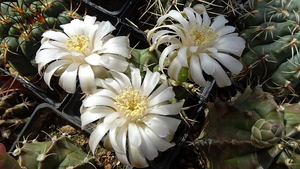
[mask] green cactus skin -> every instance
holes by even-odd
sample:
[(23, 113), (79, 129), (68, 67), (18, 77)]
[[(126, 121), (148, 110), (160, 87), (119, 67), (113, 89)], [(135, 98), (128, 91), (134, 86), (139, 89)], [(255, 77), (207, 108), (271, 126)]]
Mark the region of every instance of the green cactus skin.
[(279, 169), (289, 168), (296, 169), (300, 167), (300, 161), (299, 156), (300, 151), (299, 147), (300, 135), (300, 103), (279, 105), (274, 101), (274, 97), (270, 93), (264, 92), (261, 86), (258, 86), (253, 89), (249, 87), (245, 89), (243, 93), (239, 93), (230, 100), (225, 102), (219, 100), (214, 103), (208, 103), (205, 111), (206, 115), (206, 121), (203, 129), (200, 135), (194, 142), (207, 168), (217, 169), (226, 168), (238, 169), (242, 168), (247, 169), (257, 168), (272, 169), (276, 168)]
[(12, 2), (10, 1), (0, 3), (1, 8), (0, 13), (0, 56), (4, 58), (10, 65), (14, 69), (21, 74), (25, 75), (37, 73), (37, 66), (34, 60), (36, 51), (39, 49), (40, 45), (41, 36), (46, 30), (53, 29), (60, 29), (59, 25), (68, 23), (75, 18), (81, 18), (81, 16), (74, 11), (67, 9), (68, 6), (64, 0), (20, 0)]
[(8, 154), (5, 147), (1, 142), (0, 145), (0, 168), (3, 169), (21, 169), (21, 168), (15, 159)]
[(58, 138), (53, 136), (50, 141), (40, 142), (36, 140), (29, 141), (25, 139), (22, 143), (23, 145), (22, 147), (18, 147), (14, 150), (13, 155), (18, 156), (18, 162), (21, 167), (25, 167), (29, 169), (66, 169), (70, 168), (75, 169), (94, 169), (94, 158), (84, 152), (78, 147), (72, 143), (71, 139), (63, 135)]
[(241, 32), (241, 36), (246, 40), (247, 46), (240, 60), (244, 65), (244, 69), (238, 78), (243, 83), (250, 84), (263, 84), (263, 89), (273, 94), (276, 98), (280, 99), (289, 95), (293, 97), (297, 96), (297, 92), (296, 88), (299, 88), (300, 79), (299, 78), (300, 55), (298, 51), (300, 45), (299, 41), (300, 37), (299, 29), (300, 19), (299, 15), (300, 9), (300, 1), (288, 0), (249, 0), (245, 6), (248, 11), (238, 19), (238, 23)]

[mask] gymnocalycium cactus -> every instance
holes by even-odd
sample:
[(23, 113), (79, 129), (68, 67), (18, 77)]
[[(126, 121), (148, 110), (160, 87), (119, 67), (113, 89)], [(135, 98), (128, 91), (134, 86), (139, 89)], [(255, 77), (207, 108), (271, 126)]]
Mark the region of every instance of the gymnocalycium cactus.
[(296, 96), (297, 92), (300, 87), (300, 71), (299, 67), (300, 65), (299, 43), (300, 35), (299, 30), (300, 19), (299, 15), (300, 9), (300, 1), (290, 0), (261, 0), (259, 1), (249, 0), (245, 8), (249, 11), (242, 16), (239, 21), (240, 28), (242, 32), (241, 36), (246, 40), (248, 49), (244, 50), (241, 60), (245, 67), (243, 73), (241, 73), (242, 79), (246, 79), (247, 86), (250, 83), (258, 83), (263, 84), (264, 89), (279, 98), (285, 97), (288, 95)]
[(221, 101), (217, 101), (214, 103), (208, 103), (205, 111), (206, 115), (206, 122), (200, 135), (195, 141), (195, 146), (198, 147), (200, 153), (207, 168), (219, 169), (220, 168), (262, 168), (266, 169), (281, 168), (299, 168), (300, 162), (299, 154), (300, 128), (300, 103), (278, 105), (271, 94), (263, 91), (261, 85), (252, 89), (248, 86), (243, 93), (239, 93), (229, 101), (225, 102)]
[(90, 156), (84, 152), (78, 147), (71, 142), (71, 139), (63, 135), (58, 138), (52, 136), (51, 141), (39, 142), (36, 140), (29, 141), (25, 139), (22, 143), (23, 145), (22, 147), (18, 147), (14, 150), (13, 155), (18, 157), (18, 162), (21, 167), (25, 167), (28, 169), (35, 169), (33, 168), (46, 169), (52, 168), (61, 169), (95, 169), (93, 164), (94, 158)]
[(64, 24), (70, 22), (74, 18), (80, 18), (80, 16), (74, 11), (68, 9), (66, 4), (64, 0), (20, 0), (16, 1), (9, 1), (1, 2), (0, 5), (1, 9), (0, 10), (0, 56), (4, 58), (10, 65), (12, 67), (18, 72), (25, 75), (27, 74), (36, 73), (37, 71), (36, 65), (34, 61), (36, 51), (37, 51), (40, 46), (41, 35), (45, 30), (52, 29), (59, 29), (59, 25)]

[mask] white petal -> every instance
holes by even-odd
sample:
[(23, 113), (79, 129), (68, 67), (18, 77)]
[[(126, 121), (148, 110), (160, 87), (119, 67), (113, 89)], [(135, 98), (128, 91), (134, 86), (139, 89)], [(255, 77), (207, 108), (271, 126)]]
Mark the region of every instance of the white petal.
[(83, 59), (85, 59), (85, 60), (88, 64), (96, 66), (99, 65), (100, 59), (101, 61), (101, 56), (97, 54), (93, 53), (91, 54)]
[(171, 45), (165, 48), (161, 54), (160, 58), (159, 59), (159, 67), (161, 70), (162, 71), (163, 71), (163, 67), (165, 60), (169, 53), (176, 49), (181, 47), (181, 45), (179, 44), (171, 44)]
[(80, 63), (73, 63), (68, 66), (68, 67), (63, 73), (60, 77), (59, 80), (59, 84), (66, 92), (70, 93), (74, 93), (76, 89), (76, 83), (77, 77), (78, 65), (79, 67)]
[(62, 43), (66, 43), (68, 38), (69, 37), (64, 34), (65, 33), (59, 32), (57, 32), (49, 30), (47, 31), (45, 31), (42, 35), (43, 37), (48, 38), (52, 40), (58, 41)]
[(105, 117), (103, 123), (105, 124), (110, 123), (114, 123), (114, 122), (120, 115), (120, 113), (116, 112), (112, 112), (114, 113), (111, 113)]
[(151, 100), (155, 97), (160, 93), (166, 89), (167, 87), (168, 89), (168, 86), (167, 81), (164, 81), (157, 89), (156, 88), (154, 92), (153, 90), (153, 94), (152, 92), (150, 96), (148, 96), (147, 100)]
[(149, 113), (151, 114), (168, 115), (175, 115), (179, 114), (184, 103), (185, 102), (179, 102), (171, 104), (166, 104), (153, 107), (150, 108)]
[(149, 100), (148, 106), (151, 107), (153, 106), (169, 100), (174, 97), (175, 97), (175, 94), (173, 90), (172, 91), (172, 87), (169, 87), (167, 88), (160, 93), (158, 94), (154, 97), (152, 98), (154, 99)]
[(138, 90), (140, 90), (141, 85), (142, 81), (139, 69), (131, 67), (130, 66), (131, 73), (131, 77), (132, 85), (133, 89)]
[(182, 47), (178, 50), (178, 54), (176, 58), (177, 58), (183, 67), (188, 67), (188, 65), (187, 61), (189, 56), (188, 57), (187, 51), (188, 47), (184, 46)]
[(217, 32), (224, 27), (225, 27), (225, 24), (229, 21), (222, 15), (220, 15), (216, 17), (214, 21), (210, 27), (213, 29), (214, 29), (215, 32)]
[(115, 27), (108, 21), (102, 21), (99, 23), (99, 27), (96, 33), (95, 38), (96, 42), (98, 40), (102, 40), (104, 36), (105, 37), (108, 34), (114, 30), (115, 30)]
[(91, 67), (87, 64), (82, 64), (84, 65), (80, 65), (78, 73), (79, 81), (80, 82), (80, 86), (83, 92), (87, 94), (93, 94), (96, 90), (95, 78), (94, 73)]
[(126, 75), (123, 73), (116, 72), (114, 71), (109, 72), (111, 73), (111, 74), (114, 78), (119, 84), (122, 84), (122, 86), (131, 86), (131, 82), (127, 75)]
[(220, 51), (225, 52), (231, 53), (236, 55), (240, 57), (245, 47), (245, 40), (243, 38), (235, 36), (229, 36), (231, 35), (224, 37), (221, 38), (217, 41), (216, 42), (214, 46), (216, 48)]
[(44, 76), (44, 80), (47, 85), (51, 88), (50, 86), (51, 84), (50, 85), (51, 78), (55, 71), (60, 67), (64, 65), (71, 64), (70, 61), (64, 60), (58, 60), (54, 62), (49, 65), (45, 71)]
[(136, 147), (133, 145), (129, 144), (128, 147), (129, 148), (128, 151), (129, 159), (132, 166), (139, 168), (144, 168), (149, 166), (149, 165), (145, 157), (144, 156), (140, 147)]
[(100, 123), (91, 134), (89, 138), (89, 145), (93, 154), (95, 153), (95, 150), (97, 146), (101, 140), (108, 131), (110, 127), (111, 124), (109, 122), (108, 124)]
[(231, 56), (227, 54), (221, 53), (215, 53), (217, 54), (212, 54), (212, 56), (222, 64), (229, 70), (233, 73), (235, 74), (239, 74), (240, 72), (243, 68), (243, 64), (238, 60)]
[(216, 71), (212, 75), (216, 81), (216, 84), (220, 87), (225, 87), (231, 85), (231, 82), (228, 76), (221, 66), (218, 64), (216, 64)]
[(114, 112), (116, 112), (112, 109), (107, 107), (101, 106), (103, 107), (94, 107), (90, 108), (82, 109), (80, 119), (81, 117), (81, 126), (82, 128), (88, 124), (95, 121), (100, 119)]
[(142, 137), (142, 141), (141, 148), (145, 156), (148, 160), (152, 160), (158, 156), (158, 152), (155, 146), (148, 136), (141, 127), (138, 127)]
[(126, 70), (129, 63), (125, 60), (125, 58), (119, 56), (114, 54), (102, 54), (100, 59), (99, 60), (99, 65), (100, 65), (108, 69), (114, 70), (117, 71), (122, 72)]
[(214, 64), (213, 60), (214, 61), (208, 54), (204, 53), (200, 53), (199, 55), (201, 63), (201, 66), (205, 73), (207, 73), (209, 75), (213, 74), (215, 70)]
[(147, 127), (144, 127), (143, 129), (145, 133), (150, 139), (155, 146), (157, 150), (161, 151), (162, 152), (174, 146), (174, 144), (170, 143), (162, 138), (158, 137), (152, 130)]
[(157, 72), (152, 73), (148, 68), (147, 71), (147, 72), (142, 85), (140, 91), (141, 91), (141, 95), (148, 96), (154, 89), (157, 85), (160, 79), (160, 74)]
[(132, 123), (129, 123), (128, 126), (128, 134), (129, 144), (134, 145), (132, 146), (139, 147), (141, 144), (141, 135), (138, 128), (136, 124)]
[(171, 134), (172, 135), (173, 135), (181, 121), (177, 119), (165, 116), (155, 115), (147, 115), (143, 120), (144, 123), (157, 135), (162, 138), (164, 138)]
[(83, 106), (86, 107), (103, 106), (108, 106), (114, 108), (115, 108), (114, 102), (116, 101), (111, 98), (105, 97), (106, 96), (91, 95), (91, 96), (84, 99), (82, 103)]
[(192, 56), (190, 62), (190, 74), (194, 82), (196, 82), (198, 85), (203, 86), (207, 86), (207, 83), (203, 75), (202, 70), (200, 63), (199, 57), (197, 56)]
[(178, 59), (176, 58), (174, 59), (173, 59), (168, 68), (168, 75), (173, 79), (176, 81), (178, 81), (178, 77), (181, 69), (182, 67), (182, 66)]
[(235, 27), (231, 26), (226, 26), (224, 27), (218, 31), (216, 32), (219, 36), (220, 37), (233, 32), (235, 31)]

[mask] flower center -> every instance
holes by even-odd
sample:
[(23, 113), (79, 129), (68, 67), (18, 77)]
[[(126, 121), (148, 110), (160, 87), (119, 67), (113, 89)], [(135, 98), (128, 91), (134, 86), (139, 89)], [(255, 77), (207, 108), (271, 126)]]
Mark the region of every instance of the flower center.
[(202, 27), (199, 31), (197, 28), (193, 27), (191, 29), (191, 33), (190, 35), (195, 45), (201, 46), (205, 46), (216, 40), (219, 37), (217, 33), (210, 27), (206, 26), (202, 26)]
[(125, 87), (125, 89), (120, 91), (122, 94), (115, 97), (116, 103), (115, 101), (115, 105), (117, 105), (122, 113), (124, 114), (126, 118), (132, 121), (136, 121), (141, 119), (147, 112), (147, 101), (146, 96), (141, 95), (139, 91), (137, 90), (133, 90), (132, 87)]
[(79, 52), (83, 53), (89, 45), (90, 44), (90, 40), (88, 36), (82, 35), (72, 35), (71, 38), (68, 39), (66, 45), (69, 49), (69, 50), (77, 52)]

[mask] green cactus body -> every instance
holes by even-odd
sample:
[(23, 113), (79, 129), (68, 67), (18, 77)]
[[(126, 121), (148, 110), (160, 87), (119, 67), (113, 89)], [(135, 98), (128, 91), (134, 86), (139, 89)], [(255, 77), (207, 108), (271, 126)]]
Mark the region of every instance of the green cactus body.
[(297, 93), (294, 89), (298, 87), (300, 82), (299, 77), (300, 55), (298, 49), (300, 45), (299, 41), (300, 37), (299, 29), (300, 19), (299, 15), (300, 9), (300, 1), (288, 0), (261, 0), (259, 1), (249, 0), (246, 7), (249, 11), (240, 18), (238, 22), (241, 30), (241, 35), (247, 42), (247, 48), (242, 55), (241, 60), (244, 65), (244, 69), (239, 78), (245, 80), (240, 82), (253, 83), (258, 83), (263, 84), (264, 90), (272, 93), (277, 98), (282, 98), (291, 95), (295, 96)]
[(68, 23), (74, 18), (80, 18), (80, 15), (75, 12), (67, 9), (67, 5), (64, 0), (19, 0), (16, 2), (0, 2), (1, 9), (0, 14), (0, 32), (1, 38), (0, 47), (0, 54), (15, 70), (21, 74), (25, 75), (30, 74), (37, 73), (37, 68), (34, 60), (36, 52), (40, 46), (41, 35), (47, 30), (52, 29), (60, 29), (60, 25)]
[(64, 169), (68, 168), (79, 169), (94, 169), (93, 163), (95, 159), (84, 152), (80, 148), (73, 144), (69, 138), (65, 136), (62, 136), (58, 138), (54, 137), (49, 141), (41, 142), (35, 141), (37, 140), (29, 141), (25, 140), (22, 147), (17, 147), (13, 153), (13, 155), (18, 156), (18, 162), (21, 167), (31, 168), (48, 169)]
[(300, 168), (299, 155), (300, 151), (299, 147), (300, 135), (300, 103), (278, 105), (271, 94), (263, 91), (261, 86), (258, 86), (253, 89), (247, 87), (243, 93), (239, 93), (229, 101), (225, 102), (221, 101), (207, 104), (206, 115), (206, 121), (205, 126), (200, 135), (195, 141), (195, 146), (198, 148), (207, 168), (217, 169), (226, 168), (240, 169), (238, 168), (262, 168), (266, 169), (281, 168)]

